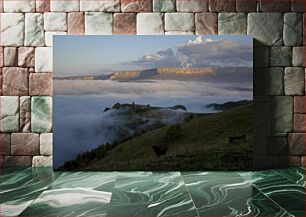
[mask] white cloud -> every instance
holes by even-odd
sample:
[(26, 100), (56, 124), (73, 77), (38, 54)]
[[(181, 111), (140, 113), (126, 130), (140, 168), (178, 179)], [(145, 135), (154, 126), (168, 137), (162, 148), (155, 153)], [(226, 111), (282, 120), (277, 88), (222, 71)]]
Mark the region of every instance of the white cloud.
[(194, 44), (201, 44), (202, 42), (202, 37), (201, 36), (197, 36), (195, 40), (191, 41), (193, 40), (189, 40), (187, 43), (187, 45)]
[(225, 40), (214, 40), (210, 38), (202, 39), (202, 36), (197, 36), (194, 40), (190, 40), (183, 44), (177, 45), (178, 46), (174, 49), (169, 48), (164, 50), (160, 49), (154, 54), (145, 55), (140, 59), (130, 63), (141, 68), (170, 67), (187, 67), (185, 68), (194, 67), (216, 66), (231, 67), (253, 67), (253, 48), (251, 43), (242, 42)]
[[(252, 96), (252, 82), (239, 82), (238, 86), (237, 83), (222, 82), (216, 83), (207, 82), (189, 81), (161, 80), (154, 82), (120, 82), (108, 80), (95, 80), (91, 81), (81, 80), (55, 80), (54, 85), (55, 95), (99, 95), (117, 98), (134, 97), (165, 97), (169, 96), (174, 97), (192, 97), (215, 96)], [(246, 89), (243, 92), (242, 89)], [(239, 87), (239, 89), (235, 88)]]
[(205, 42), (210, 43), (208, 42), (213, 42), (213, 39), (209, 38), (207, 38), (206, 37)]

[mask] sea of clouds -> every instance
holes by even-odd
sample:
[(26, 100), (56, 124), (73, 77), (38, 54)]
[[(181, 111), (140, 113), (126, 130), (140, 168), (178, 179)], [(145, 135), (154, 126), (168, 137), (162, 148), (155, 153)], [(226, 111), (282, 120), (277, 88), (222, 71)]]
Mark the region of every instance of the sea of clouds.
[(215, 112), (205, 106), (212, 103), (223, 103), (229, 101), (234, 101), (252, 98), (252, 84), (248, 83), (240, 83), (238, 90), (234, 84), (222, 83), (217, 84), (193, 81), (170, 81), (146, 82), (142, 83), (136, 82), (121, 82), (105, 80), (89, 81), (79, 80), (54, 80), (54, 89), (55, 93), (53, 106), (54, 140), (54, 167), (56, 168), (68, 160), (74, 159), (78, 154), (94, 148), (101, 144), (115, 140), (117, 135), (113, 127), (123, 125), (127, 121), (123, 118), (115, 118), (108, 112), (103, 112), (105, 108), (111, 107), (116, 103), (131, 103), (142, 104), (163, 107), (168, 107), (178, 105), (183, 105), (187, 107), (188, 112), (203, 113)]

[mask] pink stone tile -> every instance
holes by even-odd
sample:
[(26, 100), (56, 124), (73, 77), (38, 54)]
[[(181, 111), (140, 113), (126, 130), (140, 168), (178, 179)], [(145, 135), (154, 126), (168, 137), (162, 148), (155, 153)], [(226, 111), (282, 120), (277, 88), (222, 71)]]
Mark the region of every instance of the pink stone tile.
[(11, 136), (11, 154), (14, 155), (38, 155), (39, 153), (39, 134), (31, 133), (12, 133)]
[(3, 86), (2, 88), (3, 81), (2, 68), (0, 68), (0, 95), (4, 94), (3, 93), (3, 88), (2, 90)]
[(235, 12), (236, 8), (235, 4), (236, 5), (234, 0), (209, 0), (209, 11), (214, 12)]
[(305, 0), (291, 0), (291, 11), (294, 12), (304, 12), (305, 8), (304, 10), (305, 6)]
[(306, 100), (305, 96), (294, 96), (294, 113), (306, 113), (305, 111), (306, 107), (305, 106)]
[(50, 10), (50, 0), (36, 0), (36, 11), (39, 12), (49, 12)]
[(0, 169), (4, 167), (4, 156), (0, 156)]
[(6, 167), (17, 167), (19, 166), (24, 167), (31, 166), (32, 164), (32, 156), (5, 156), (4, 161), (5, 168)]
[(84, 21), (85, 23), (84, 17), (84, 13), (82, 12), (71, 12), (73, 13), (68, 13), (68, 34), (71, 35), (83, 35), (85, 31)]
[(0, 133), (0, 155), (10, 155), (10, 134), (6, 133)]
[(3, 67), (3, 47), (0, 47), (0, 67)]
[(3, 11), (3, 0), (0, 0), (0, 13), (4, 12)]
[(196, 35), (207, 34), (217, 34), (218, 32), (218, 25), (217, 23), (218, 17), (217, 13), (209, 13), (203, 12), (205, 13), (197, 13), (196, 12), (195, 17)]
[(306, 121), (306, 115), (304, 114), (294, 114), (294, 132), (305, 132), (306, 130), (306, 124), (305, 119)]
[(256, 0), (236, 0), (236, 11), (239, 12), (256, 12)]
[(122, 12), (151, 12), (152, 10), (152, 0), (121, 0), (121, 8)]
[(2, 72), (3, 76), (3, 95), (12, 96), (17, 96), (28, 95), (28, 90), (29, 84), (28, 79), (29, 75), (28, 70), (27, 68), (15, 67), (4, 67)]
[(53, 80), (52, 73), (32, 73), (30, 74), (29, 85), (29, 94), (32, 96), (51, 96), (53, 92)]
[(20, 97), (20, 128), (21, 132), (30, 132), (31, 130), (30, 126), (31, 118), (31, 97), (29, 96), (24, 96)]
[(18, 48), (18, 66), (23, 67), (33, 67), (35, 66), (34, 62), (35, 56), (35, 48), (33, 47), (22, 47)]
[(260, 10), (263, 12), (290, 12), (290, 1), (292, 0), (280, 0), (276, 2), (272, 0), (260, 0)]
[(304, 13), (303, 16), (303, 21), (304, 25), (303, 32), (303, 44), (306, 45), (306, 30), (305, 26), (306, 20), (306, 13)]
[(132, 13), (115, 13), (114, 16), (114, 21), (113, 26), (114, 30), (114, 34), (136, 34), (136, 14)]
[(306, 165), (306, 157), (304, 155), (301, 159), (301, 167), (302, 165), (305, 169)]
[(297, 156), (280, 156), (279, 159), (279, 167), (286, 167), (293, 166), (297, 167), (301, 165), (301, 157)]

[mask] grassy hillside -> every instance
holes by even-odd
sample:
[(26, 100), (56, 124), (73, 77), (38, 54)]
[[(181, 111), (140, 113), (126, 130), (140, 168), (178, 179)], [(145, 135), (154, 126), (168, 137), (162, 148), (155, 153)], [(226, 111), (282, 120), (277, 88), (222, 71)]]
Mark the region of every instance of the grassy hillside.
[[(179, 128), (172, 139), (168, 139), (170, 126), (165, 126), (137, 136), (128, 140), (114, 145), (102, 146), (80, 157), (74, 161), (68, 162), (60, 169), (85, 170), (225, 170), (248, 169), (251, 167), (252, 113), (252, 104), (232, 108), (223, 112), (207, 115), (195, 115), (179, 124)], [(166, 145), (168, 148), (166, 155), (159, 158), (157, 158), (152, 147), (155, 145)], [(235, 144), (229, 144), (229, 137), (237, 136), (246, 135), (246, 141), (238, 142)]]

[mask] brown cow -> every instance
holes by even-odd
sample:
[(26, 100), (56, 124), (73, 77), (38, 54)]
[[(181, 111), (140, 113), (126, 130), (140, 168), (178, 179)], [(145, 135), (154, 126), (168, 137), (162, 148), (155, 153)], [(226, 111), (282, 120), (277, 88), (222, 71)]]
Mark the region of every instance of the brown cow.
[(168, 147), (166, 146), (159, 145), (156, 145), (152, 146), (152, 147), (155, 153), (157, 158), (159, 158), (163, 155), (165, 156), (168, 149)]

